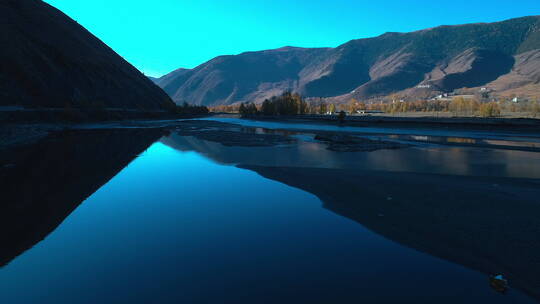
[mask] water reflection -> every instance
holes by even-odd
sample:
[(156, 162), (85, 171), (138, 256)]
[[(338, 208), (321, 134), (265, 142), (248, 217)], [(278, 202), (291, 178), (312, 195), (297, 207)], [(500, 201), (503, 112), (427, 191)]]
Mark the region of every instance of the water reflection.
[[(239, 164), (266, 177), (315, 194), (324, 202), (326, 208), (358, 222), (381, 235), (405, 245), (486, 273), (503, 273), (510, 276), (515, 285), (538, 297), (540, 265), (535, 260), (540, 254), (540, 244), (532, 242), (540, 233), (537, 216), (540, 212), (536, 199), (540, 193), (540, 187), (537, 180), (522, 180), (518, 178), (540, 178), (540, 159), (538, 153), (461, 147), (419, 147), (396, 150), (381, 150), (373, 152), (339, 153), (327, 150), (325, 144), (309, 140), (286, 146), (252, 148), (226, 147), (218, 143), (201, 140), (195, 137), (183, 137), (173, 134), (161, 140), (164, 144), (182, 151), (196, 151), (218, 163)], [(301, 134), (294, 134), (298, 139)], [(254, 132), (265, 132), (261, 129)]]
[(178, 152), (158, 142), (91, 196), (49, 237), (0, 271), (0, 302), (13, 304), (26, 303), (56, 304), (61, 303), (365, 303), (531, 303), (529, 299), (513, 289), (506, 297), (491, 290), (484, 275), (402, 246), (372, 233), (356, 223), (321, 208), (319, 199), (309, 193), (263, 178), (251, 171), (212, 163), (196, 152)]
[[(68, 133), (44, 142), (25, 153), (11, 155), (14, 166), (2, 167), (2, 178), (11, 202), (2, 208), (2, 259), (6, 262), (35, 244), (39, 243), (0, 270), (0, 303), (11, 303), (340, 303), (363, 302), (392, 303), (531, 303), (530, 299), (514, 289), (504, 297), (490, 290), (486, 274), (503, 273), (510, 278), (510, 284), (538, 298), (539, 247), (537, 243), (539, 205), (530, 197), (538, 197), (538, 185), (535, 181), (505, 178), (537, 175), (538, 158), (531, 152), (501, 151), (454, 147), (426, 147), (370, 152), (338, 153), (327, 150), (325, 144), (313, 140), (312, 134), (289, 133), (300, 142), (270, 147), (235, 147), (172, 133), (135, 158), (161, 135), (161, 131), (120, 130), (112, 132), (104, 130)], [(243, 132), (283, 132), (248, 128)], [(241, 164), (242, 168), (220, 164)]]
[(452, 144), (472, 146), (479, 146), (488, 148), (507, 149), (520, 150), (515, 148), (522, 148), (522, 150), (539, 152), (535, 150), (540, 148), (540, 142), (520, 140), (512, 140), (472, 138), (460, 137), (449, 137), (418, 135), (388, 135), (387, 138), (402, 140), (431, 143), (442, 144)]
[[(163, 143), (180, 150), (197, 151), (220, 163), (271, 166), (311, 167), (330, 168), (339, 168), (365, 170), (374, 170), (427, 173), (478, 176), (519, 177), (524, 178), (540, 178), (540, 153), (519, 151), (461, 147), (414, 147), (406, 149), (392, 150), (380, 150), (375, 153), (368, 152), (338, 153), (327, 150), (327, 146), (323, 143), (314, 141), (312, 134), (302, 134), (288, 132), (287, 136), (292, 134), (300, 141), (296, 144), (270, 147), (234, 147), (224, 146), (218, 143), (201, 140), (195, 137), (186, 137), (173, 133), (169, 137), (162, 139)], [(269, 132), (264, 129), (243, 128), (249, 132)], [(281, 130), (271, 130), (277, 134), (283, 134)]]
[(311, 122), (305, 123), (288, 122), (251, 120), (236, 118), (215, 116), (217, 117), (204, 118), (201, 120), (206, 120), (236, 124), (247, 127), (254, 128), (260, 128), (264, 130), (295, 130), (303, 132), (307, 132), (315, 130), (320, 130), (336, 132), (351, 132), (367, 134), (415, 136), (440, 137), (468, 138), (519, 141), (536, 143), (540, 143), (540, 134), (527, 132), (516, 131), (510, 132), (511, 131), (481, 130), (466, 130), (453, 129), (449, 130), (437, 127), (413, 128), (372, 127), (345, 126)]
[(0, 152), (1, 159), (4, 164), (0, 164), (0, 184), (2, 188), (2, 202), (0, 209), (0, 266), (5, 265), (14, 258), (43, 239), (61, 223), (81, 202), (98, 189), (156, 140), (162, 136), (164, 132), (157, 130), (103, 130), (69, 131), (54, 134), (37, 144), (13, 150)]

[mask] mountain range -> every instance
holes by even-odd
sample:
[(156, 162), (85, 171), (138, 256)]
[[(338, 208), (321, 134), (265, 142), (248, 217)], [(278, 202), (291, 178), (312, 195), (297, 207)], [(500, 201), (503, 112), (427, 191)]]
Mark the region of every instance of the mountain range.
[(202, 105), (224, 105), (242, 102), (258, 102), (287, 90), (297, 92), (306, 97), (330, 98), (338, 102), (352, 98), (363, 99), (385, 96), (396, 93), (412, 96), (427, 96), (442, 92), (450, 92), (462, 88), (488, 87), (500, 94), (540, 92), (540, 16), (530, 16), (493, 23), (485, 23), (450, 26), (444, 26), (407, 33), (387, 33), (374, 38), (353, 40), (334, 48), (307, 48), (289, 47), (217, 57), (192, 69), (179, 69), (153, 81), (167, 92), (176, 103), (187, 102)]
[(89, 32), (62, 12), (40, 0), (0, 0), (0, 57), (2, 62), (0, 66), (0, 106), (46, 107), (47, 108), (96, 106), (110, 108), (149, 110), (167, 109), (174, 105), (170, 97), (135, 68)]

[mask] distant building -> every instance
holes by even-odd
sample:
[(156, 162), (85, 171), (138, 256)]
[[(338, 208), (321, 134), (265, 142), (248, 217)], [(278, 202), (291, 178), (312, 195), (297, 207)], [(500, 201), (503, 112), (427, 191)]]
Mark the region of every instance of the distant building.
[(448, 99), (448, 94), (446, 93), (442, 94), (441, 94), (434, 97), (433, 100), (443, 100)]
[(520, 99), (518, 97), (514, 97), (512, 100), (512, 102), (516, 103), (520, 102)]

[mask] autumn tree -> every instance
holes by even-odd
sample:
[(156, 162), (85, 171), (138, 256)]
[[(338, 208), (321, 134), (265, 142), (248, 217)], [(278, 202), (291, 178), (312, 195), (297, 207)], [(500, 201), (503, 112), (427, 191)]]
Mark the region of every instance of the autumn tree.
[(490, 103), (485, 103), (481, 105), (480, 106), (480, 115), (483, 117), (495, 117), (500, 116), (501, 112), (499, 106), (496, 102), (488, 102)]
[(333, 114), (334, 112), (335, 114), (336, 108), (335, 104), (331, 103), (329, 107), (329, 112)]
[(535, 117), (539, 115), (540, 113), (540, 103), (537, 98), (536, 100), (532, 101), (529, 106), (529, 110), (532, 116)]
[(357, 109), (358, 110), (366, 110), (367, 108), (366, 104), (363, 102), (358, 102)]
[(254, 103), (245, 103), (247, 104), (241, 103), (240, 107), (239, 108), (239, 113), (243, 116), (251, 115), (255, 115), (258, 114), (258, 110)]
[(325, 114), (329, 111), (327, 109), (327, 105), (324, 101), (320, 103), (319, 108), (319, 114)]
[(349, 112), (351, 113), (355, 113), (357, 109), (358, 105), (358, 101), (354, 98), (352, 98), (349, 102)]
[(282, 95), (273, 97), (264, 101), (261, 106), (261, 114), (266, 115), (299, 115), (306, 114), (309, 110), (309, 105), (299, 94), (286, 91)]

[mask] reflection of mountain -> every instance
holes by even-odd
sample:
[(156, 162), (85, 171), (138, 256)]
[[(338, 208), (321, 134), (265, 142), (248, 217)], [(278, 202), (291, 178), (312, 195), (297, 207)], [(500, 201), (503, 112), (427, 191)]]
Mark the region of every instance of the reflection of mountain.
[(377, 233), (407, 246), (488, 274), (502, 273), (509, 277), (512, 285), (540, 299), (540, 244), (537, 239), (540, 234), (540, 224), (538, 217), (540, 206), (537, 202), (540, 192), (539, 181), (498, 178), (461, 177), (445, 175), (398, 173), (333, 169), (270, 167), (247, 166), (246, 168), (257, 172), (263, 176), (315, 194), (323, 201), (326, 208), (358, 222)]
[[(286, 148), (271, 147), (258, 149), (237, 147), (228, 147), (215, 143), (174, 134), (161, 140), (166, 144), (181, 151), (194, 150), (220, 163), (239, 164), (266, 177), (315, 194), (322, 200), (327, 209), (354, 220), (381, 235), (407, 246), (488, 274), (502, 273), (509, 277), (512, 285), (540, 298), (540, 259), (540, 245), (537, 241), (540, 234), (540, 223), (537, 218), (540, 213), (540, 204), (534, 203), (540, 195), (540, 188), (537, 180), (468, 176), (491, 170), (494, 176), (504, 176), (505, 168), (499, 168), (497, 164), (476, 168), (473, 156), (453, 148), (445, 153), (436, 150), (432, 155), (417, 149), (359, 154), (335, 153), (328, 151), (321, 145), (298, 145)], [(413, 170), (412, 163), (429, 163), (431, 157), (434, 164), (449, 164), (460, 172), (463, 176), (405, 172)], [(322, 163), (335, 169), (312, 168)], [(418, 172), (431, 172), (418, 165)]]
[(33, 146), (21, 148), (17, 151), (0, 151), (0, 158), (6, 165), (0, 167), (0, 183), (2, 187), (2, 202), (0, 206), (0, 266), (7, 264), (11, 260), (43, 239), (50, 233), (84, 200), (96, 191), (162, 135), (161, 130), (145, 130), (123, 129), (121, 130), (102, 130), (70, 131), (53, 135)]

